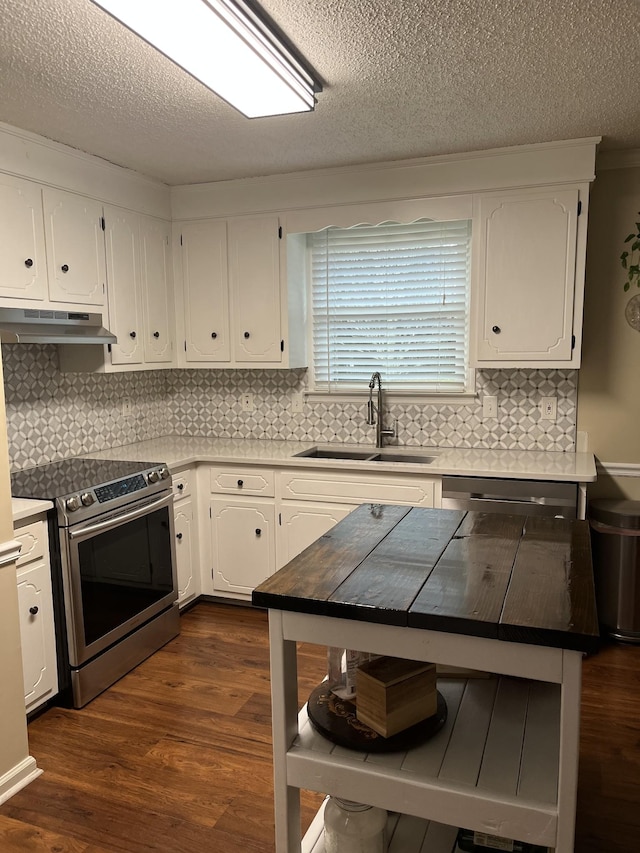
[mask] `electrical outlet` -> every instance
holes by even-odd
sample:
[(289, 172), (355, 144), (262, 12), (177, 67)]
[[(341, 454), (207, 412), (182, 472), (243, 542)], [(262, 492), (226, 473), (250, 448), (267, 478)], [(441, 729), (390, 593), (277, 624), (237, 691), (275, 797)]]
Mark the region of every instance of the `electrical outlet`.
[(241, 400), (242, 410), (246, 412), (253, 411), (254, 407), (254, 398), (252, 393), (246, 393), (241, 395)]
[(554, 397), (542, 397), (540, 405), (541, 415), (541, 419), (544, 420), (555, 421), (557, 416), (557, 399)]
[(498, 414), (497, 409), (497, 396), (489, 395), (485, 395), (482, 400), (482, 409), (483, 419), (497, 418)]
[(299, 413), (303, 411), (304, 398), (302, 393), (293, 393), (291, 399), (291, 403), (290, 408), (291, 412)]
[(123, 399), (121, 403), (121, 410), (123, 418), (128, 418), (132, 416), (132, 406), (131, 401), (127, 399)]

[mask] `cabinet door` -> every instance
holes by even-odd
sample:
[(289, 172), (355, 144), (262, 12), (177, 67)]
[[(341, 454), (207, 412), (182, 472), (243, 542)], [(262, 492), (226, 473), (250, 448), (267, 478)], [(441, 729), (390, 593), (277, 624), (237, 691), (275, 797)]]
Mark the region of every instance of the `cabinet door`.
[(228, 281), (227, 258), (227, 230), (226, 221), (211, 220), (200, 222), (184, 223), (181, 233), (185, 328), (185, 357), (187, 362), (226, 362), (230, 360)]
[(178, 603), (181, 607), (196, 597), (200, 593), (197, 571), (193, 558), (194, 538), (193, 510), (191, 500), (179, 500), (174, 507), (174, 515), (176, 542), (176, 565), (178, 588)]
[(47, 277), (42, 208), (41, 190), (39, 186), (4, 175), (0, 175), (0, 230), (2, 237), (0, 244), (0, 267), (3, 272), (0, 281), (0, 297), (17, 298), (41, 301), (47, 298)]
[(49, 289), (50, 300), (54, 302), (102, 306), (105, 298), (105, 245), (102, 224), (103, 207), (100, 202), (74, 194), (48, 188), (43, 188), (43, 197)]
[(116, 335), (118, 342), (111, 347), (111, 360), (113, 364), (140, 364), (143, 360), (143, 340), (142, 327), (139, 217), (135, 214), (117, 208), (107, 207), (105, 211), (106, 229), (105, 233), (106, 245), (107, 279), (110, 330)]
[(479, 311), (477, 317), (476, 363), (494, 362), (535, 366), (549, 362), (570, 361), (572, 357), (573, 312), (575, 287), (578, 190), (546, 190), (486, 195), (479, 199), (478, 282)]
[(225, 498), (211, 500), (213, 583), (215, 591), (249, 595), (255, 587), (273, 573), (275, 564), (274, 531), (274, 501), (267, 499), (251, 503)]
[(233, 350), (235, 361), (241, 363), (280, 362), (282, 358), (281, 345), (281, 320), (279, 262), (279, 221), (276, 215), (256, 218), (233, 219), (228, 222), (229, 272), (233, 318)]
[(163, 221), (143, 216), (140, 221), (140, 231), (144, 334), (144, 345), (145, 363), (172, 363), (174, 355), (173, 338), (172, 283), (169, 254), (169, 224)]
[(17, 579), (24, 682), (26, 710), (31, 711), (58, 692), (57, 667), (50, 572), (48, 564), (44, 562), (34, 562), (18, 572)]
[(278, 563), (280, 568), (314, 542), (358, 506), (357, 504), (350, 505), (346, 504), (296, 503), (284, 501), (281, 505), (281, 511), (279, 515), (278, 542)]

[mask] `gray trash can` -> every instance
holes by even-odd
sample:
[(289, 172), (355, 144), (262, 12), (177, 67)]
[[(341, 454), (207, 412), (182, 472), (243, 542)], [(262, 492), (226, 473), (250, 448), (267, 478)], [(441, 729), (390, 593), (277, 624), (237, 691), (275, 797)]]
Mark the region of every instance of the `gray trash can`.
[(589, 515), (596, 594), (599, 621), (609, 634), (616, 639), (640, 644), (640, 501), (597, 499), (589, 504)]

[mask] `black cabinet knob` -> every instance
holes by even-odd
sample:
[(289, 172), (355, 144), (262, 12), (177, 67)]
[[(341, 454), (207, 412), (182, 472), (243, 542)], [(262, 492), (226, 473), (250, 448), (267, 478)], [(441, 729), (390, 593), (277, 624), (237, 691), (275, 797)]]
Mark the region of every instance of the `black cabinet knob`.
[(63, 273), (67, 273), (69, 271), (69, 267), (67, 264), (63, 264), (61, 267), (61, 269)]
[(238, 487), (242, 488), (243, 486), (243, 480), (241, 479), (240, 478), (237, 482)]
[(157, 339), (158, 338), (160, 337), (160, 333), (157, 331), (156, 330), (153, 334), (153, 337)]
[(245, 331), (244, 334), (244, 338), (247, 339), (250, 337), (250, 333), (247, 331)]
[(182, 491), (184, 488), (184, 483), (178, 483), (177, 486), (178, 490)]
[(24, 263), (27, 268), (31, 268), (32, 267), (34, 262), (33, 261), (31, 258), (27, 258)]
[(212, 331), (211, 336), (212, 339), (216, 339), (217, 337), (217, 333)]
[(255, 531), (256, 536), (260, 536), (261, 534), (261, 530), (260, 528), (256, 528)]
[(492, 332), (496, 334), (500, 334), (501, 330), (501, 329), (499, 326), (495, 325), (492, 328)]
[(39, 608), (36, 606), (31, 606), (29, 609), (29, 613), (34, 616), (39, 612)]
[(180, 540), (183, 538), (183, 534), (181, 533), (177, 533), (176, 536), (177, 539)]
[(130, 337), (133, 339), (137, 338), (136, 337), (136, 333), (137, 332), (134, 331), (130, 332)]

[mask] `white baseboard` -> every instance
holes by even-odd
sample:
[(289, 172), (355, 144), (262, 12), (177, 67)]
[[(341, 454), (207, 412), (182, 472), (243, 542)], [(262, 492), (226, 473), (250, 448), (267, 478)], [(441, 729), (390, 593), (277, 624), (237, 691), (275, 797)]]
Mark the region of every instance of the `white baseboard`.
[(613, 477), (629, 477), (636, 478), (640, 477), (640, 464), (636, 463), (621, 463), (613, 462), (609, 463), (596, 460), (597, 468), (598, 472), (606, 474)]
[(20, 790), (25, 787), (44, 772), (37, 767), (36, 761), (33, 757), (29, 756), (14, 767), (0, 778), (0, 805), (6, 801)]

